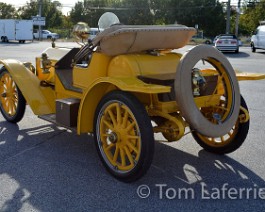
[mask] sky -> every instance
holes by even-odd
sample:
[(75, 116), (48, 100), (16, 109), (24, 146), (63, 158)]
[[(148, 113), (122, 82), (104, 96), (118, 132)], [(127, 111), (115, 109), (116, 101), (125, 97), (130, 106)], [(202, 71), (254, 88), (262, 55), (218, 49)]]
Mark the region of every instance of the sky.
[[(66, 16), (67, 12), (68, 12), (73, 8), (76, 2), (81, 1), (83, 0), (60, 0), (58, 1), (62, 4), (63, 8), (62, 6), (62, 11)], [(30, 2), (30, 0), (20, 0), (16, 1), (12, 0), (0, 0), (0, 2), (1, 2), (13, 5), (16, 8), (18, 8), (25, 5), (27, 3), (25, 2)]]
[[(67, 15), (67, 12), (71, 11), (71, 10), (74, 6), (76, 2), (81, 1), (83, 0), (59, 0), (59, 1), (62, 5), (62, 10), (63, 14)], [(31, 0), (21, 0), (15, 1), (15, 3), (14, 4), (14, 0), (0, 0), (0, 2), (2, 2), (13, 5), (14, 7), (18, 8), (26, 4), (26, 2), (28, 2)], [(231, 4), (234, 5), (236, 5), (238, 1), (239, 0), (231, 0)], [(220, 2), (227, 2), (227, 0), (220, 0)]]

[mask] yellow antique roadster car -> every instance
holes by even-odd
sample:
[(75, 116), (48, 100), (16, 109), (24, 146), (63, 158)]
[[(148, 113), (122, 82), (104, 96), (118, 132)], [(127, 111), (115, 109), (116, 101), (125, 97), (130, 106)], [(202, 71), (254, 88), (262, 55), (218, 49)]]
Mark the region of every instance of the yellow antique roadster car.
[[(0, 105), (1, 113), (7, 121), (17, 123), (22, 119), (27, 104), (38, 117), (73, 130), (79, 135), (83, 133), (93, 133), (98, 153), (106, 169), (115, 177), (122, 181), (129, 182), (136, 180), (145, 174), (151, 164), (154, 151), (154, 133), (162, 133), (166, 140), (170, 142), (179, 140), (190, 131), (194, 138), (205, 150), (219, 154), (224, 154), (232, 152), (239, 148), (247, 136), (249, 127), (249, 115), (247, 106), (239, 90), (238, 80), (253, 80), (265, 78), (260, 74), (236, 73), (225, 56), (213, 47), (206, 45), (195, 46), (183, 55), (177, 53), (177, 49), (186, 45), (195, 32), (194, 28), (178, 25), (154, 26), (130, 26), (119, 24), (119, 20), (114, 14), (106, 13), (99, 19), (99, 28), (103, 30), (92, 40), (78, 48), (58, 48), (54, 46), (46, 50), (36, 58), (36, 65), (27, 62), (23, 63), (13, 59), (0, 60)], [(87, 29), (81, 24), (77, 24), (74, 30), (76, 36), (83, 39), (87, 40)]]

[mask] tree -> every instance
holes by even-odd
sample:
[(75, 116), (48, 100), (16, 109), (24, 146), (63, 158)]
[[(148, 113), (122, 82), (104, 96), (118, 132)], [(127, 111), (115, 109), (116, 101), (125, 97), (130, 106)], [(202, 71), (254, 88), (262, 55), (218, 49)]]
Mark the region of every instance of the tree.
[(0, 19), (10, 19), (17, 18), (17, 12), (16, 10), (12, 5), (0, 2)]
[(97, 22), (99, 18), (104, 12), (109, 11), (114, 12), (119, 18), (122, 23), (127, 24), (138, 24), (142, 25), (147, 24), (172, 24), (177, 23), (189, 26), (195, 26), (197, 23), (202, 31), (203, 30), (208, 36), (214, 36), (221, 33), (224, 33), (225, 25), (225, 15), (223, 10), (223, 6), (218, 0), (133, 0), (84, 0), (75, 4), (75, 5), (71, 12), (71, 22), (76, 23), (79, 21), (83, 21), (94, 27), (97, 26)]
[(244, 14), (242, 14), (240, 18), (240, 22), (239, 26), (241, 30), (244, 34), (251, 34), (251, 32), (255, 30), (259, 24), (260, 21), (265, 20), (265, 0), (261, 0), (259, 1), (251, 1), (251, 5), (248, 1), (248, 4), (245, 5), (244, 10)]
[(202, 31), (209, 36), (214, 36), (218, 34), (223, 33), (225, 28), (225, 15), (223, 11), (223, 7), (219, 1), (213, 0), (168, 0), (164, 1), (158, 0), (153, 0), (153, 10), (155, 13), (156, 20), (164, 20), (166, 24), (171, 24), (176, 23), (183, 24), (189, 26), (195, 26), (197, 23)]
[(76, 3), (74, 7), (71, 11), (70, 13), (71, 21), (74, 23), (80, 22), (80, 21), (88, 23), (89, 26), (93, 27), (97, 27), (98, 23), (97, 25), (98, 20), (102, 14), (106, 11), (105, 7), (110, 7), (108, 0), (83, 0), (81, 3), (81, 1)]
[[(63, 22), (63, 17), (62, 12), (57, 8), (61, 6), (59, 2), (57, 1), (52, 2), (51, 0), (43, 0), (42, 3), (42, 16), (45, 17), (46, 17), (46, 28), (57, 28), (62, 26)], [(30, 0), (32, 1), (26, 3), (26, 6), (21, 7), (18, 11), (22, 19), (31, 19), (32, 16), (36, 16), (38, 14), (39, 10), (39, 5), (37, 0)]]
[(148, 0), (140, 0), (128, 1), (129, 0), (125, 1), (121, 4), (121, 8), (123, 8), (123, 10), (119, 10), (115, 11), (118, 15), (119, 18), (121, 19), (122, 23), (127, 24), (141, 25), (144, 24), (154, 24), (154, 14), (152, 14), (151, 2)]

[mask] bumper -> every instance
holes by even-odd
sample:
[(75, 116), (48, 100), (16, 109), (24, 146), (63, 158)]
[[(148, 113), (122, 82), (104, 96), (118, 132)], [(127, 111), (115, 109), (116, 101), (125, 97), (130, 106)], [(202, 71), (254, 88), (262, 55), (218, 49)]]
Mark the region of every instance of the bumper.
[(239, 49), (239, 47), (237, 46), (214, 46), (220, 51), (238, 51)]

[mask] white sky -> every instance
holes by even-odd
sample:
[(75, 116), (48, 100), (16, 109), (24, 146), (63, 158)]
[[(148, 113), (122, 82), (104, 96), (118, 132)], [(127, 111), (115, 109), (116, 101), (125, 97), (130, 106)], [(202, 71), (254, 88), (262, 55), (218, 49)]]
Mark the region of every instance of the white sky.
[[(71, 10), (74, 6), (76, 2), (81, 1), (83, 0), (60, 0), (58, 1), (62, 4), (63, 8), (62, 6), (62, 12), (65, 14)], [(13, 0), (0, 0), (0, 2), (4, 2), (5, 3), (10, 4), (17, 8), (22, 6), (26, 4), (26, 2), (30, 2), (30, 0), (18, 0), (17, 2)], [(233, 5), (237, 5), (238, 0), (231, 0), (231, 4)], [(229, 0), (220, 0), (220, 2), (226, 2)]]
[[(62, 12), (65, 14), (71, 10), (74, 6), (76, 2), (81, 1), (83, 0), (60, 0), (58, 1), (62, 4), (63, 8), (62, 6)], [(13, 5), (14, 7), (18, 8), (25, 5), (28, 2), (30, 2), (30, 0), (20, 0), (16, 1), (12, 0), (0, 0), (0, 2), (1, 2)]]

